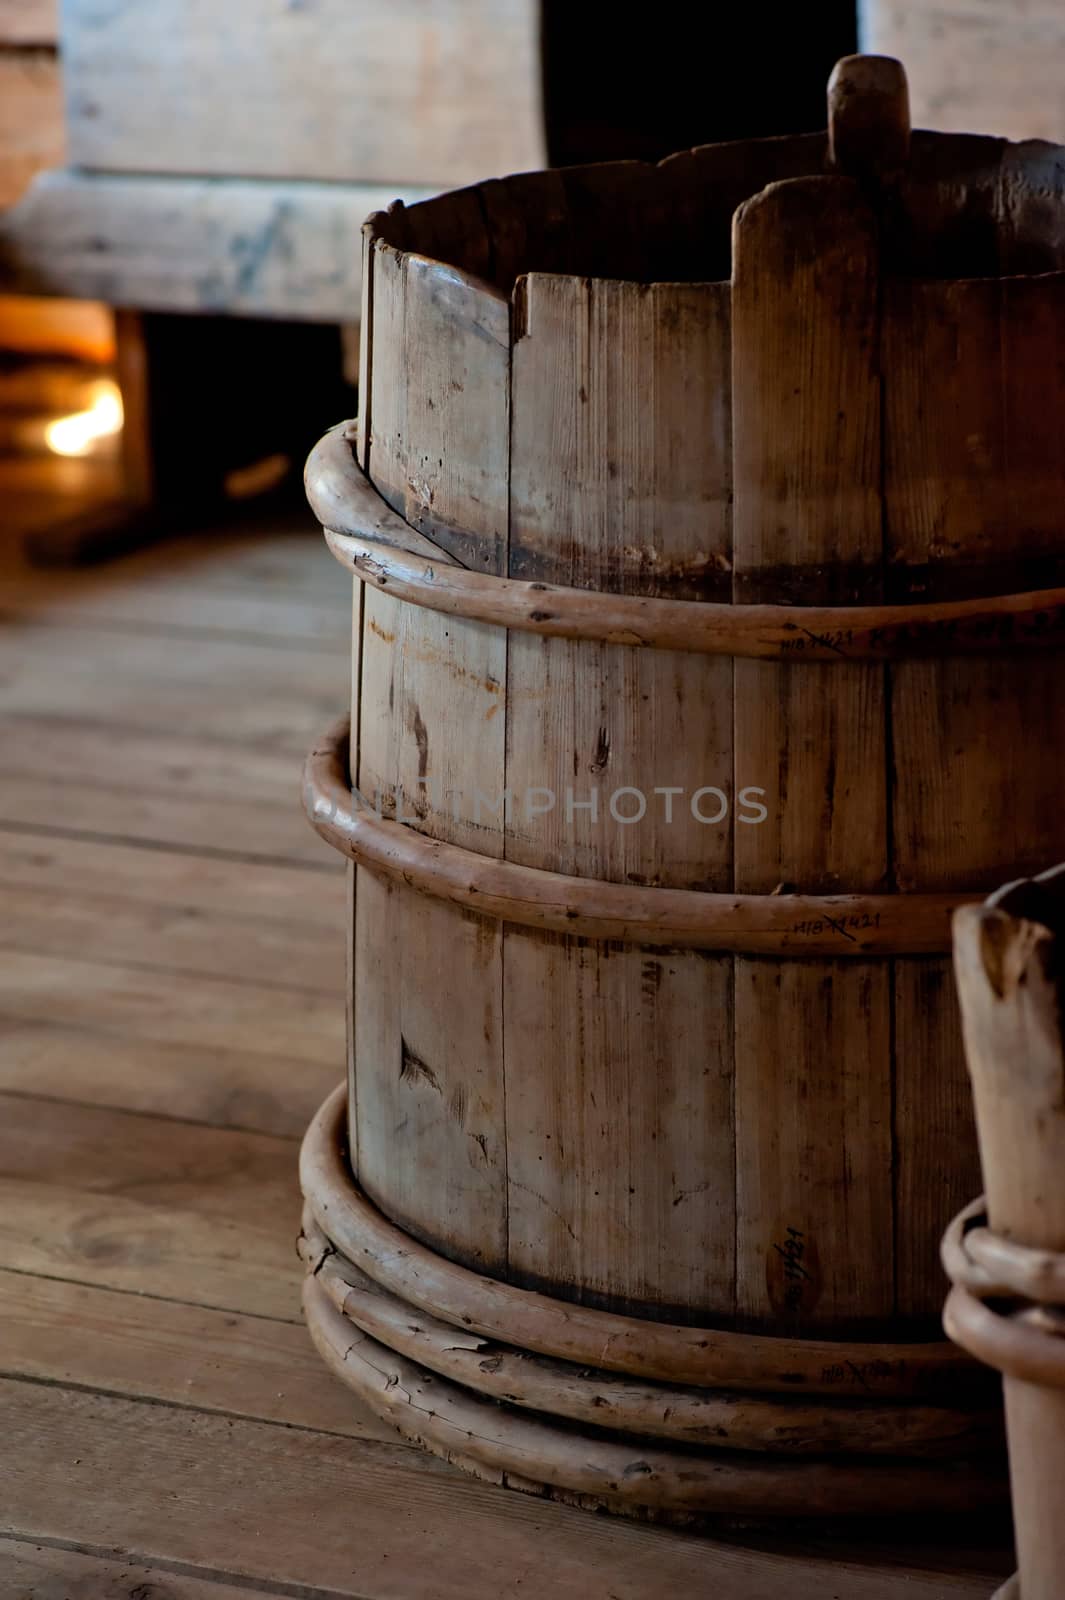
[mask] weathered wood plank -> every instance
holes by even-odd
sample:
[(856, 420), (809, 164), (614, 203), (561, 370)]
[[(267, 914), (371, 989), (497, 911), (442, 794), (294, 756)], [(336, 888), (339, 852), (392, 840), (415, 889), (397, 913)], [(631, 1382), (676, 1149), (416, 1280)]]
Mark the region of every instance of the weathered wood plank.
[[(501, 929), (492, 923), (358, 873), (353, 962), (360, 986), (355, 1005), (352, 1098), (359, 1177), (385, 1211), (421, 1237), (476, 1267), (495, 1271), (505, 1263), (506, 1218)], [(379, 245), (374, 251), (369, 467), (384, 492), (415, 527), (486, 571), (504, 570), (507, 526), (509, 307), (497, 295), (449, 270)], [(506, 631), (404, 605), (370, 589), (362, 599), (357, 696), (359, 785), (370, 801), (434, 837), (498, 858), (502, 851), (507, 655)], [(397, 1160), (397, 1129), (401, 1129), (405, 1156)], [(448, 994), (447, 1027), (439, 1025)]]
[[(875, 599), (881, 589), (880, 424), (878, 361), (878, 262), (874, 222), (849, 180), (821, 178), (775, 184), (741, 208), (735, 222), (733, 278), (733, 389), (735, 598), (741, 602), (839, 603)], [(883, 1256), (883, 1240), (892, 1237), (890, 983), (887, 963), (739, 961), (736, 965), (737, 1309), (777, 1333), (887, 1319), (894, 1304), (893, 1267)], [(782, 882), (811, 893), (873, 891), (883, 885), (888, 863), (883, 671), (855, 664), (776, 664), (743, 660), (735, 663), (736, 777), (769, 790), (767, 820), (735, 830), (736, 890), (769, 894)]]
[[(129, 1023), (87, 1025), (83, 1022), (54, 1023), (50, 993), (45, 990), (31, 1006), (41, 1017), (11, 1016), (0, 1006), (0, 1090), (54, 1100), (182, 1118), (221, 1127), (239, 1128), (299, 1139), (313, 1114), (341, 1076), (344, 1046), (339, 1038), (329, 1063), (295, 1062), (291, 1056), (254, 1049), (206, 1047), (192, 1043), (147, 1041), (121, 1029)], [(125, 976), (121, 969), (95, 968), (95, 977), (113, 994)], [(340, 1022), (343, 1010), (339, 987), (330, 1008)], [(159, 1002), (163, 1003), (168, 985), (159, 982)]]
[(83, 1106), (76, 1109), (28, 1097), (4, 1096), (0, 1148), (0, 1170), (6, 1178), (101, 1195), (135, 1196), (139, 1203), (163, 1211), (171, 1205), (188, 1213), (226, 1216), (233, 1220), (276, 1220), (296, 1192), (293, 1141), (257, 1133), (192, 1125), (164, 1118)]
[[(507, 929), (504, 940), (510, 1265), (519, 1278), (622, 1309), (671, 1308), (678, 1315), (730, 1314), (734, 1306), (734, 1186), (731, 1116), (731, 963), (722, 959), (595, 946)], [(729, 566), (728, 291), (531, 275), (519, 288), (513, 327), (510, 576), (632, 593), (718, 594)], [(506, 857), (524, 865), (624, 882), (724, 889), (731, 886), (731, 827), (700, 821), (691, 804), (703, 785), (731, 784), (731, 662), (514, 633), (508, 650), (506, 787), (514, 795)]]
[(218, 639), (205, 651), (192, 640), (79, 629), (57, 636), (53, 629), (9, 625), (0, 644), (0, 712), (20, 716), (60, 716), (71, 721), (157, 732), (163, 722), (178, 737), (193, 733), (224, 736), (230, 743), (265, 743), (273, 754), (288, 753), (296, 760), (297, 781), (302, 754), (323, 725), (335, 717), (347, 686), (347, 664), (340, 653), (276, 650), (272, 646)]
[[(406, 520), (465, 564), (482, 571), (504, 574), (508, 519), (510, 303), (494, 291), (448, 267), (415, 255), (400, 256), (380, 245), (386, 256), (380, 281), (375, 279), (375, 316), (381, 315), (372, 366), (370, 472), (376, 485)], [(389, 297), (402, 294), (400, 339), (389, 321)], [(398, 403), (403, 412), (387, 435), (378, 425)], [(448, 243), (452, 253), (462, 260), (473, 250)], [(476, 225), (483, 234), (484, 224), (477, 207)], [(418, 372), (418, 383), (409, 385), (408, 373)]]
[(310, 831), (296, 806), (249, 806), (244, 802), (123, 790), (120, 783), (78, 785), (72, 782), (58, 785), (46, 777), (22, 777), (16, 774), (0, 781), (0, 821), (5, 828), (29, 833), (54, 832), (107, 841), (136, 840), (150, 846), (185, 848), (230, 856), (254, 864), (276, 861), (328, 872), (335, 870), (336, 859)]
[(298, 870), (198, 858), (189, 855), (44, 836), (28, 837), (0, 833), (0, 890), (7, 918), (0, 930), (0, 947), (76, 959), (91, 950), (93, 961), (313, 991), (337, 1002), (344, 983), (343, 872), (301, 874)]
[[(362, 1186), (393, 1220), (449, 1255), (479, 1269), (492, 1270), (506, 1259), (506, 1167), (501, 1086), (503, 1003), (500, 980), (500, 931), (496, 924), (360, 872), (355, 926), (360, 980), (355, 1016), (356, 1167)], [(397, 1158), (396, 1137), (403, 1138), (402, 1158)], [(393, 944), (385, 936), (390, 931), (403, 936)]]
[[(113, 1597), (155, 1596), (165, 1592), (167, 1600), (275, 1600), (277, 1590), (246, 1584), (232, 1585), (212, 1574), (200, 1578), (140, 1559), (84, 1550), (72, 1550), (39, 1542), (17, 1540), (5, 1534), (0, 1535), (0, 1560), (12, 1594), (23, 1600), (51, 1600), (51, 1596), (95, 1595)], [(307, 1590), (306, 1600), (319, 1600), (319, 1591)]]
[[(1065, 318), (1059, 301), (1036, 279), (922, 284), (893, 280), (884, 299), (884, 370), (888, 449), (885, 470), (886, 543), (898, 593), (996, 592), (1038, 583), (1045, 563), (1060, 559), (1059, 507), (1065, 462)], [(1053, 864), (1065, 853), (1065, 827), (1054, 764), (1032, 762), (1031, 752), (1058, 749), (1065, 731), (1059, 661), (984, 660), (899, 663), (890, 670), (895, 752), (892, 811), (894, 865), (901, 890), (986, 889)], [(971, 1111), (949, 963), (897, 962), (897, 1210), (911, 1218), (909, 1241), (898, 1261), (899, 1309), (933, 1311), (943, 1290), (936, 1245), (946, 1223), (981, 1187)], [(934, 1094), (921, 1063), (937, 1062)], [(1005, 713), (989, 721), (989, 707)]]
[(397, 1435), (330, 1376), (301, 1325), (0, 1270), (0, 1369), (7, 1375), (41, 1380), (343, 1435), (394, 1442)]
[[(63, 890), (86, 901), (110, 895), (130, 906), (154, 907), (162, 917), (183, 913), (210, 933), (217, 923), (224, 927), (228, 918), (253, 919), (262, 936), (272, 938), (291, 930), (290, 956), (296, 966), (290, 982), (300, 986), (299, 965), (301, 952), (323, 961), (343, 923), (343, 871), (306, 873), (305, 869), (261, 864), (250, 870), (242, 864), (204, 858), (183, 851), (151, 850), (121, 843), (73, 841), (57, 836), (31, 838), (0, 833), (0, 883), (12, 889)], [(221, 978), (255, 976), (240, 952), (227, 949), (213, 975)], [(328, 981), (319, 985), (309, 972), (306, 987), (331, 989)], [(155, 964), (167, 964), (166, 949), (160, 949)], [(141, 959), (150, 960), (150, 947), (142, 947)], [(104, 959), (101, 950), (93, 948), (92, 959)]]
[[(175, 728), (169, 739), (145, 720), (110, 721), (106, 703), (86, 701), (83, 717), (70, 717), (62, 703), (50, 708), (42, 692), (38, 714), (0, 713), (6, 767), (12, 775), (58, 782), (76, 770), (87, 786), (114, 787), (117, 779), (132, 791), (189, 801), (190, 814), (202, 800), (228, 800), (245, 805), (250, 828), (258, 805), (267, 810), (291, 803), (301, 764), (295, 748), (300, 729), (277, 726), (274, 739), (262, 738), (248, 745), (236, 739), (203, 737)], [(166, 650), (181, 651), (183, 646), (159, 641), (156, 652), (165, 662)], [(326, 693), (317, 695), (318, 708), (326, 707)], [(106, 644), (98, 654), (108, 656)], [(191, 693), (188, 706), (196, 706)]]
[(0, 1013), (9, 1018), (111, 1030), (149, 1044), (194, 1046), (206, 1052), (233, 1050), (288, 1058), (296, 1072), (303, 1062), (340, 1072), (343, 1055), (343, 1021), (340, 995), (331, 1006), (318, 993), (293, 990), (280, 992), (271, 986), (202, 975), (191, 976), (39, 954), (13, 948), (0, 965)]
[(293, 1248), (300, 1212), (296, 1197), (270, 1221), (240, 1213), (238, 1207), (255, 1202), (255, 1190), (232, 1185), (237, 1215), (209, 1214), (172, 1203), (150, 1205), (128, 1196), (73, 1189), (58, 1183), (0, 1177), (0, 1268), (20, 1273), (60, 1279), (296, 1323), (300, 1320), (300, 1289)]
[[(423, 192), (410, 183), (378, 188), (364, 183), (260, 182), (236, 178), (150, 177), (56, 169), (41, 175), (21, 200), (0, 218), (0, 278), (6, 291), (97, 300), (140, 309), (350, 322), (357, 320), (361, 289), (360, 225), (367, 214), (388, 204), (399, 190), (409, 200)], [(225, 93), (220, 97), (246, 114), (244, 98)], [(154, 120), (161, 125), (157, 102), (148, 98)]]
[(862, 50), (900, 57), (907, 67), (913, 116), (917, 126), (945, 130), (983, 131), (1016, 139), (1040, 138), (1065, 142), (1065, 109), (1061, 98), (1059, 65), (1065, 45), (1065, 16), (1056, 0), (1014, 0), (1006, 7), (990, 0), (858, 0)]
[[(157, 638), (173, 634), (190, 641), (224, 635), (236, 642), (270, 644), (276, 648), (324, 653), (347, 648), (347, 587), (334, 562), (326, 571), (335, 588), (335, 600), (327, 592), (283, 595), (277, 582), (268, 585), (249, 579), (242, 590), (234, 587), (228, 567), (199, 547), (183, 554), (170, 549), (168, 565), (127, 559), (99, 568), (80, 568), (77, 585), (64, 588), (40, 570), (16, 573), (5, 583), (4, 614), (33, 619), (39, 624), (145, 633)], [(305, 552), (316, 547), (311, 527), (302, 537)], [(0, 299), (0, 341), (4, 336)]]
[(64, 13), (63, 40), (73, 161), (86, 168), (358, 182), (402, 181), (450, 187), (542, 163), (538, 10), (531, 0), (441, 0), (429, 13), (418, 0), (394, 0), (384, 12), (370, 0), (318, 0), (314, 6), (275, 6), (259, 0), (229, 0), (223, 11), (205, 9), (189, 0), (154, 0), (151, 6), (101, 8), (85, 0), (71, 0)]
[(293, 1248), (299, 1214), (295, 1145), (292, 1140), (87, 1107), (74, 1108), (37, 1099), (0, 1096), (0, 1266), (7, 1269), (292, 1321), (299, 1319), (299, 1267)]
[[(918, 1564), (877, 1571), (871, 1562), (759, 1551), (587, 1514), (477, 1483), (407, 1449), (366, 1441), (354, 1450), (351, 1441), (64, 1390), (6, 1381), (0, 1387), (7, 1445), (19, 1465), (6, 1500), (6, 1520), (16, 1536), (54, 1538), (95, 1548), (103, 1527), (110, 1542), (155, 1558), (282, 1585), (319, 1586), (362, 1600), (469, 1600), (472, 1595), (514, 1600), (529, 1589), (566, 1600), (609, 1594), (616, 1600), (657, 1600), (662, 1594), (695, 1595), (714, 1587), (748, 1600), (819, 1600), (835, 1591), (851, 1600), (895, 1600), (903, 1586), (912, 1600), (982, 1600), (995, 1580), (984, 1571), (975, 1576), (931, 1575)], [(67, 1493), (56, 1496), (56, 1460), (65, 1462)]]

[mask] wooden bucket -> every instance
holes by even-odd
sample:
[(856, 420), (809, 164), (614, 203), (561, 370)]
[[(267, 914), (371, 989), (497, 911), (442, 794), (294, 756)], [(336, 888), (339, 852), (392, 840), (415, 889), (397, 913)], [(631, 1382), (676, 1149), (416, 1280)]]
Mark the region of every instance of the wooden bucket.
[[(948, 961), (951, 908), (1009, 877), (1065, 855), (1056, 755), (1065, 737), (1065, 699), (1056, 692), (1064, 634), (1065, 320), (1063, 150), (909, 131), (898, 63), (855, 57), (833, 75), (829, 134), (703, 148), (667, 159), (521, 175), (373, 217), (366, 226), (361, 420), (327, 435), (308, 463), (309, 496), (335, 556), (356, 575), (352, 727), (327, 736), (307, 764), (307, 804), (316, 828), (353, 859), (351, 1068), (346, 1122), (335, 1100), (307, 1136), (308, 1260), (340, 1252), (307, 1286), (311, 1326), (332, 1360), (356, 1323), (378, 1352), (352, 1381), (418, 1439), (481, 1469), (633, 1510), (884, 1510), (965, 1502), (999, 1491), (975, 1369), (940, 1337), (939, 1233), (977, 1186), (978, 1164)], [(411, 1396), (411, 1362), (455, 1403), (452, 1418)], [(403, 1382), (375, 1390), (379, 1361), (405, 1364)], [(948, 1473), (913, 1461), (944, 1452), (968, 1463)]]

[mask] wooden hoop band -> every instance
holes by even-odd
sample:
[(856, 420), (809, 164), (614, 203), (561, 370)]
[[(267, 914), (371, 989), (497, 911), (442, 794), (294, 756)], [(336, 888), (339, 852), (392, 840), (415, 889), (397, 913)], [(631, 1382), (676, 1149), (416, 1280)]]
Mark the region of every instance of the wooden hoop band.
[(382, 1289), (339, 1253), (318, 1227), (306, 1206), (297, 1251), (336, 1310), (359, 1330), (401, 1356), (416, 1361), (434, 1373), (496, 1401), (603, 1429), (725, 1451), (764, 1451), (768, 1454), (951, 1457), (1002, 1450), (1001, 1424), (991, 1413), (909, 1404), (798, 1399), (647, 1383), (536, 1356), (461, 1330), (417, 1310)]
[(327, 1098), (307, 1129), (300, 1154), (300, 1182), (316, 1224), (340, 1253), (384, 1289), (442, 1321), (515, 1347), (580, 1365), (683, 1386), (870, 1399), (932, 1398), (937, 1404), (986, 1394), (985, 1375), (947, 1342), (880, 1344), (780, 1338), (661, 1323), (585, 1307), (476, 1273), (432, 1251), (391, 1223), (359, 1190), (345, 1158), (346, 1089), (343, 1083)]
[(411, 1441), (473, 1471), (520, 1475), (523, 1484), (587, 1496), (612, 1509), (630, 1513), (646, 1509), (690, 1516), (744, 1512), (786, 1516), (881, 1515), (920, 1509), (943, 1513), (970, 1512), (979, 1505), (1000, 1507), (1006, 1490), (1002, 1475), (980, 1468), (945, 1471), (938, 1463), (784, 1460), (666, 1449), (657, 1445), (562, 1427), (477, 1395), (431, 1373), (369, 1337), (338, 1312), (314, 1274), (304, 1280), (304, 1312), (314, 1343), (331, 1369), (377, 1413)]
[(1060, 1307), (1065, 1306), (1065, 1256), (1053, 1252), (1029, 1248), (1002, 1237), (987, 1227), (986, 1201), (981, 1196), (956, 1216), (948, 1226), (941, 1244), (941, 1260), (949, 1278), (978, 1298), (1018, 1298), (1038, 1305)]
[(803, 607), (729, 604), (624, 595), (509, 579), (469, 570), (394, 512), (356, 462), (352, 448), (354, 423), (341, 423), (313, 448), (304, 471), (307, 494), (334, 556), (359, 578), (410, 603), (471, 620), (552, 636), (727, 656), (804, 662), (877, 661), (1065, 648), (1065, 588), (1057, 587), (985, 599), (888, 606)]
[(990, 1307), (960, 1284), (955, 1284), (948, 1295), (943, 1314), (944, 1326), (950, 1338), (979, 1360), (1007, 1376), (1040, 1386), (1065, 1389), (1065, 1336), (1049, 1331), (1026, 1319), (1025, 1314), (1001, 1312)]
[[(942, 1263), (953, 1285), (944, 1309), (944, 1326), (949, 1336), (978, 1359), (1006, 1375), (1036, 1384), (1065, 1389), (1065, 1325), (1058, 1314), (1065, 1303), (1065, 1255), (1029, 1248), (998, 1236), (986, 1224), (986, 1207), (982, 1196), (959, 1213), (947, 1227), (941, 1246)], [(984, 1303), (990, 1300), (1011, 1302), (1001, 1308)]]
[(321, 837), (361, 866), (418, 891), (513, 925), (638, 945), (751, 954), (845, 957), (949, 953), (953, 910), (980, 897), (955, 894), (857, 895), (832, 896), (716, 894), (695, 890), (643, 887), (564, 875), (488, 857), (430, 837), (405, 824), (384, 818), (350, 787), (348, 773), (349, 723), (340, 720), (319, 740), (307, 758), (303, 775), (303, 802), (308, 819)]

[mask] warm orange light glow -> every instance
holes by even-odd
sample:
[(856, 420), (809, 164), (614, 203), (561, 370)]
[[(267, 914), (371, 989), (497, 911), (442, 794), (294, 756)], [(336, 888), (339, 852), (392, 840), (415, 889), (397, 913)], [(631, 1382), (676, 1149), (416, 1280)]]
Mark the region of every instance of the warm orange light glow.
[(90, 409), (57, 419), (45, 428), (46, 443), (53, 452), (65, 456), (82, 456), (90, 453), (97, 442), (119, 432), (123, 424), (123, 411), (121, 393), (117, 385), (110, 380), (102, 380), (94, 385), (92, 403)]

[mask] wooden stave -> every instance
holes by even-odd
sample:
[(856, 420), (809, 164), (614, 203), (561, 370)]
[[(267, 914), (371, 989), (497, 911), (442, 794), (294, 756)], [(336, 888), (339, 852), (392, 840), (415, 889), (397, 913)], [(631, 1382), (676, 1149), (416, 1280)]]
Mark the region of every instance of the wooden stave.
[(741, 605), (618, 594), (499, 577), (469, 570), (397, 515), (356, 462), (351, 447), (354, 424), (346, 421), (333, 429), (313, 448), (304, 471), (308, 498), (335, 558), (358, 578), (405, 601), (465, 619), (555, 637), (795, 663), (893, 661), (1014, 652), (1038, 653), (1065, 649), (1065, 586), (1007, 594), (987, 600), (952, 600), (910, 605), (826, 606)]
[[(970, 1513), (977, 1506), (996, 1509), (1004, 1503), (1005, 1478), (994, 1472), (958, 1462), (948, 1473), (936, 1462), (766, 1459), (755, 1456), (673, 1451), (607, 1434), (560, 1427), (479, 1396), (437, 1377), (364, 1335), (337, 1311), (313, 1274), (304, 1279), (304, 1315), (316, 1347), (333, 1372), (408, 1439), (459, 1465), (517, 1474), (529, 1484), (595, 1498), (607, 1509), (626, 1514), (650, 1511), (691, 1517), (737, 1514), (801, 1517), (888, 1515), (913, 1512)], [(429, 1403), (416, 1404), (427, 1391)]]
[(317, 1226), (349, 1260), (385, 1289), (440, 1320), (541, 1355), (643, 1378), (698, 1387), (754, 1390), (761, 1393), (822, 1394), (858, 1393), (865, 1399), (980, 1398), (985, 1384), (979, 1370), (948, 1343), (865, 1343), (777, 1337), (655, 1322), (582, 1306), (477, 1273), (435, 1253), (391, 1223), (360, 1192), (342, 1154), (347, 1087), (342, 1083), (327, 1099), (309, 1125), (300, 1152), (300, 1184)]
[[(416, 890), (514, 925), (630, 944), (761, 954), (851, 957), (949, 953), (951, 915), (959, 906), (977, 901), (980, 896), (956, 894), (860, 895), (735, 895), (628, 885), (550, 872), (484, 856), (426, 835), (402, 823), (381, 817), (348, 787), (345, 756), (349, 734), (349, 720), (342, 718), (316, 743), (305, 763), (303, 783), (304, 812), (319, 835), (357, 864)], [(814, 925), (817, 933), (796, 931)]]
[(444, 1378), (492, 1399), (575, 1423), (715, 1450), (760, 1451), (792, 1457), (812, 1454), (936, 1458), (1001, 1451), (1001, 1427), (991, 1407), (984, 1416), (969, 1409), (907, 1404), (844, 1404), (797, 1402), (789, 1398), (639, 1383), (618, 1375), (582, 1368), (484, 1340), (421, 1313), (381, 1288), (347, 1260), (322, 1231), (306, 1205), (297, 1251), (337, 1311), (369, 1337)]

